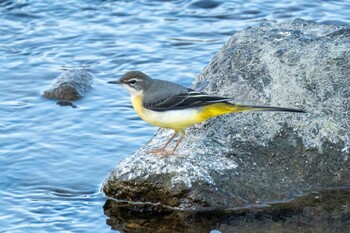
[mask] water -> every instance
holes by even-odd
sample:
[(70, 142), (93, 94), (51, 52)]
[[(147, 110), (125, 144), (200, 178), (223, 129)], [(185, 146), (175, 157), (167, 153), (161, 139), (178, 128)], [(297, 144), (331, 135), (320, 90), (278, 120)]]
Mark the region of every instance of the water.
[[(240, 29), (267, 21), (280, 21), (298, 17), (323, 23), (350, 24), (350, 1), (345, 1), (208, 1), (100, 1), (84, 0), (51, 1), (1, 0), (0, 5), (0, 203), (0, 232), (111, 232), (111, 227), (106, 222), (103, 206), (106, 200), (99, 190), (102, 182), (116, 164), (150, 139), (156, 129), (141, 121), (131, 109), (127, 93), (105, 82), (117, 78), (127, 70), (141, 70), (153, 77), (174, 81), (189, 87), (194, 78), (223, 44)], [(97, 78), (93, 90), (83, 99), (75, 103), (79, 108), (61, 107), (54, 101), (40, 97), (40, 93), (56, 77), (64, 71), (80, 67), (88, 68)]]

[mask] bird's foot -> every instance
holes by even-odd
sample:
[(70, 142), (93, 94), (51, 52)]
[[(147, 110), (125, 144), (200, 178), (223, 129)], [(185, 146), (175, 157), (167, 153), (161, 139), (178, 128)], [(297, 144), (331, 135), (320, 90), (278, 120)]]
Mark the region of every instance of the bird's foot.
[(163, 148), (158, 148), (160, 149), (154, 149), (146, 152), (148, 153), (163, 157), (163, 158), (168, 157), (171, 155), (174, 155), (174, 151), (168, 151)]

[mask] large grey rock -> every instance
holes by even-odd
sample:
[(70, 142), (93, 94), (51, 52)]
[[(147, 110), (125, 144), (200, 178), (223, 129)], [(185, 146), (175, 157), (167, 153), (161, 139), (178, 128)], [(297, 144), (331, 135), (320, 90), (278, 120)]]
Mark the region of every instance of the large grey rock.
[(92, 74), (84, 70), (71, 70), (61, 74), (59, 77), (54, 80), (48, 89), (43, 91), (42, 95), (47, 98), (61, 100), (66, 100), (71, 101), (80, 99), (92, 86), (94, 78)]
[(276, 113), (269, 112), (233, 114), (215, 118), (187, 130), (187, 136), (177, 151), (178, 155), (163, 159), (147, 153), (149, 149), (162, 147), (172, 132), (160, 129), (147, 145), (141, 147), (136, 153), (120, 162), (112, 172), (103, 185), (103, 190), (106, 195), (118, 199), (134, 202), (160, 203), (164, 206), (183, 209), (219, 209), (243, 207), (288, 200), (297, 195), (302, 195), (319, 188), (350, 187), (350, 28), (338, 26), (322, 25), (297, 19), (291, 22), (276, 24), (266, 24), (246, 29), (232, 37), (214, 57), (195, 80), (193, 87), (209, 93), (236, 98), (236, 102), (247, 104), (279, 106), (307, 109), (308, 114)]

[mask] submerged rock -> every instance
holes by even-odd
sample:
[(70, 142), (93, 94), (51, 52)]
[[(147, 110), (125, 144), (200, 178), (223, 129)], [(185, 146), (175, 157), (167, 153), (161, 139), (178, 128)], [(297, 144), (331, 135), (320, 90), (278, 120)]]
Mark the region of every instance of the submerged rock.
[[(241, 233), (264, 232), (301, 232), (321, 232), (348, 232), (350, 225), (350, 190), (323, 190), (303, 197), (298, 197), (287, 203), (277, 203), (265, 208), (255, 208), (236, 210), (238, 209), (230, 210), (209, 212), (164, 210), (162, 212), (154, 211), (133, 211), (136, 205), (108, 200), (104, 206), (104, 214), (110, 218), (106, 222), (114, 230), (123, 232), (142, 233), (195, 233), (212, 232), (213, 228), (219, 232), (237, 232)], [(149, 209), (152, 210), (152, 206), (148, 205)]]
[(92, 86), (94, 78), (92, 74), (84, 70), (71, 70), (62, 74), (56, 79), (52, 83), (48, 89), (43, 91), (43, 96), (47, 98), (53, 99), (62, 100), (72, 101), (80, 99)]
[(71, 106), (72, 108), (76, 108), (78, 107), (74, 104), (68, 101), (58, 101), (56, 104), (60, 106)]
[(232, 114), (214, 118), (206, 122), (187, 129), (187, 135), (177, 151), (177, 156), (163, 158), (147, 153), (150, 149), (162, 147), (173, 132), (169, 130), (160, 129), (152, 140), (130, 157), (123, 160), (117, 165), (103, 185), (103, 191), (107, 196), (131, 202), (142, 202), (179, 209), (203, 210), (237, 208), (286, 201), (295, 196), (306, 194), (313, 190), (321, 188), (350, 187), (350, 51), (350, 28), (341, 26), (323, 25), (298, 19), (287, 23), (267, 24), (246, 29), (233, 36), (213, 58), (196, 79), (193, 88), (212, 94), (236, 98), (236, 103), (301, 108), (309, 112), (305, 114), (268, 112)]

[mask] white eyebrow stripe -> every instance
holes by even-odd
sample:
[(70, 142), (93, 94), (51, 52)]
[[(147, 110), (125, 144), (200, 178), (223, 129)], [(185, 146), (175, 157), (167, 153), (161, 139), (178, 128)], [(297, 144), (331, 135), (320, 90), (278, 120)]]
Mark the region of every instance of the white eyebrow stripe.
[(196, 91), (189, 91), (188, 94), (202, 94), (203, 96), (203, 93)]

